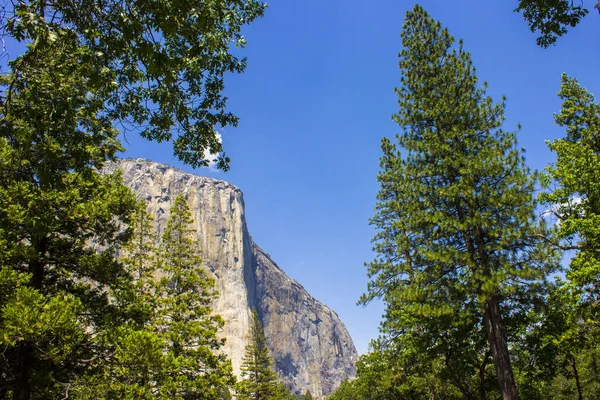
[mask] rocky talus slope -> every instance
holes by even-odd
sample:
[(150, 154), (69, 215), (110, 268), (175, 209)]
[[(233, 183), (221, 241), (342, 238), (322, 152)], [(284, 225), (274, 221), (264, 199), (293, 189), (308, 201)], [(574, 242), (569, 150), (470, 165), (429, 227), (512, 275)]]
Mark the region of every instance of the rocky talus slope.
[(123, 170), (124, 182), (134, 190), (137, 195), (148, 202), (148, 210), (156, 220), (159, 235), (164, 230), (171, 206), (178, 194), (185, 194), (191, 209), (202, 252), (204, 267), (209, 269), (215, 277), (220, 295), (214, 305), (215, 312), (223, 316), (226, 322), (222, 335), (227, 338), (225, 351), (231, 359), (237, 374), (243, 359), (252, 308), (256, 307), (263, 323), (268, 346), (274, 358), (277, 371), (285, 384), (297, 393), (304, 393), (308, 388), (315, 397), (331, 394), (345, 377), (354, 375), (357, 353), (350, 336), (336, 313), (310, 295), (300, 284), (288, 277), (267, 254), (253, 242), (246, 225), (243, 195), (238, 188), (228, 182), (193, 175), (168, 166), (142, 159), (121, 161), (108, 167), (109, 171), (118, 167)]

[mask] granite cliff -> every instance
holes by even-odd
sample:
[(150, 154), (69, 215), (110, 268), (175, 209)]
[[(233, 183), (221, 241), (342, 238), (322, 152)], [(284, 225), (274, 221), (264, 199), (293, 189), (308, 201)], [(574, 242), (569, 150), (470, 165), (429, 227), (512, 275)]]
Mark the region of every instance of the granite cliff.
[(121, 161), (108, 167), (109, 171), (118, 167), (123, 170), (124, 182), (141, 198), (146, 200), (149, 211), (156, 220), (158, 233), (164, 230), (171, 205), (178, 194), (185, 194), (192, 212), (203, 256), (203, 267), (209, 269), (215, 277), (220, 295), (214, 305), (215, 312), (223, 316), (226, 322), (222, 335), (227, 339), (224, 351), (231, 358), (234, 369), (238, 374), (244, 354), (252, 307), (256, 307), (263, 324), (268, 346), (274, 358), (277, 372), (287, 386), (297, 393), (304, 393), (308, 388), (315, 397), (331, 394), (345, 377), (354, 375), (357, 353), (350, 336), (336, 313), (310, 295), (299, 283), (288, 277), (267, 254), (253, 242), (246, 225), (243, 195), (238, 188), (228, 182), (193, 175), (168, 166), (142, 159)]

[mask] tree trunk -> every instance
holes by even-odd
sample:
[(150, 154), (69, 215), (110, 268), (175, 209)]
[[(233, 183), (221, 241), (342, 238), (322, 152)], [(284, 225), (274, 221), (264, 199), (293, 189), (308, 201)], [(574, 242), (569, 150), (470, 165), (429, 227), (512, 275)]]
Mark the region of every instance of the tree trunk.
[(504, 400), (518, 400), (518, 394), (510, 360), (505, 332), (502, 324), (501, 319), (498, 301), (496, 297), (493, 297), (485, 302), (484, 321), (486, 328), (491, 352), (497, 375), (498, 383)]
[(487, 398), (486, 394), (485, 379), (485, 369), (488, 363), (489, 355), (490, 357), (489, 351), (487, 351), (484, 355), (483, 361), (481, 365), (479, 370), (480, 398), (482, 400), (486, 400)]
[[(16, 374), (12, 399), (15, 400), (30, 400), (32, 388), (31, 383), (31, 375), (34, 359), (33, 345), (27, 341), (22, 341), (17, 348), (17, 357), (15, 370)], [(39, 255), (39, 259), (30, 262), (30, 272), (32, 275), (29, 284), (33, 289), (41, 290), (43, 284), (45, 264), (43, 260), (47, 250), (48, 244), (48, 240), (45, 236), (37, 240), (32, 240), (32, 245)]]
[(31, 361), (31, 344), (27, 342), (23, 342), (18, 345), (17, 351), (16, 380), (15, 378), (12, 400), (30, 400), (31, 394), (30, 369)]
[(576, 365), (576, 361), (573, 355), (571, 354), (570, 353), (569, 358), (574, 374), (574, 376), (578, 393), (578, 400), (583, 400), (583, 395), (580, 381), (578, 371)]

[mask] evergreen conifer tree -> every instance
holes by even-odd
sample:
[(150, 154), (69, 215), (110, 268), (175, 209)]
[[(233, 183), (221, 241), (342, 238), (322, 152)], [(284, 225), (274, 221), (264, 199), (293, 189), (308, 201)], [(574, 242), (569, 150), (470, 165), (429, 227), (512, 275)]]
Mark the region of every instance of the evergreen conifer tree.
[(116, 257), (117, 248), (127, 239), (128, 231), (123, 229), (137, 203), (132, 193), (122, 183), (120, 173), (102, 175), (97, 171), (122, 148), (116, 139), (118, 132), (102, 112), (102, 103), (86, 86), (85, 75), (89, 66), (81, 65), (73, 55), (77, 47), (68, 31), (41, 43), (33, 51), (11, 62), (12, 72), (0, 77), (3, 94), (0, 98), (0, 350), (0, 399), (10, 396), (15, 400), (64, 398), (72, 382), (90, 369), (94, 361), (104, 356), (94, 340), (113, 327), (110, 316), (114, 311), (106, 294), (128, 277)]
[(217, 295), (214, 288), (215, 282), (202, 267), (198, 244), (193, 235), (194, 231), (189, 227), (193, 222), (188, 204), (183, 195), (179, 195), (175, 200), (162, 240), (159, 258), (162, 277), (157, 284), (157, 319), (153, 323), (156, 330), (165, 338), (167, 351), (173, 368), (177, 369), (177, 374), (171, 377), (165, 376), (162, 382), (164, 393), (172, 398), (190, 398), (219, 399), (224, 389), (228, 390), (235, 381), (229, 361), (224, 354), (216, 354), (226, 341), (216, 335), (225, 323), (221, 316), (212, 314), (211, 304)]
[(144, 137), (161, 141), (173, 139), (175, 153), (185, 162), (194, 166), (207, 165), (206, 150), (219, 154), (218, 167), (228, 169), (228, 162), (214, 129), (216, 125), (235, 125), (238, 119), (226, 110), (226, 99), (222, 94), (226, 72), (242, 72), (246, 62), (229, 52), (231, 44), (244, 45), (241, 27), (262, 15), (265, 5), (257, 1), (175, 2), (100, 2), (93, 0), (77, 4), (60, 0), (44, 2), (23, 1), (6, 8), (0, 28), (2, 36), (21, 43), (24, 52), (8, 62), (9, 70), (0, 76), (0, 348), (0, 399), (11, 397), (15, 400), (73, 398), (73, 383), (95, 371), (112, 353), (103, 353), (112, 346), (99, 341), (126, 319), (108, 294), (133, 281), (116, 257), (120, 246), (127, 241), (129, 219), (136, 206), (135, 196), (122, 183), (121, 174), (99, 174), (106, 161), (114, 160), (121, 148), (115, 126), (121, 122), (132, 123)]
[(104, 348), (103, 353), (110, 356), (98, 359), (93, 370), (73, 383), (69, 397), (76, 399), (167, 399), (160, 387), (161, 377), (167, 373), (177, 373), (168, 369), (170, 364), (165, 341), (154, 327), (158, 297), (156, 277), (160, 270), (158, 259), (158, 241), (153, 233), (152, 218), (145, 210), (145, 204), (140, 204), (131, 224), (132, 237), (120, 250), (121, 254), (120, 260), (129, 278), (109, 293), (116, 312), (106, 317), (114, 319), (114, 328), (105, 332), (96, 342)]
[[(518, 395), (509, 353), (510, 327), (520, 313), (527, 310), (546, 273), (545, 252), (539, 244), (540, 233), (534, 216), (533, 181), (524, 163), (522, 152), (516, 146), (516, 133), (502, 131), (504, 103), (494, 104), (479, 85), (469, 54), (463, 50), (461, 41), (456, 47), (453, 37), (417, 5), (406, 17), (402, 34), (403, 49), (400, 53), (401, 85), (397, 90), (400, 111), (393, 117), (403, 131), (396, 136), (400, 149), (387, 138), (382, 139), (381, 169), (378, 178), (381, 186), (375, 215), (371, 221), (378, 231), (373, 240), (377, 258), (367, 266), (371, 281), (362, 302), (382, 296), (387, 306), (383, 329), (384, 336), (395, 343), (407, 374), (413, 367), (418, 374), (424, 368), (456, 386), (463, 395), (480, 392), (482, 399), (486, 394), (490, 363), (494, 366), (497, 382), (504, 400), (517, 400)], [(471, 375), (478, 384), (472, 386)]]
[(112, 349), (111, 356), (99, 366), (101, 374), (93, 374), (78, 382), (73, 394), (76, 399), (186, 399), (190, 398), (219, 399), (227, 396), (235, 381), (230, 363), (223, 354), (216, 354), (225, 341), (216, 336), (223, 323), (222, 317), (212, 315), (211, 301), (215, 298), (214, 282), (202, 267), (198, 250), (199, 246), (189, 225), (193, 222), (185, 198), (181, 195), (176, 198), (160, 245), (155, 241), (148, 213), (140, 211), (133, 225), (134, 229), (132, 239), (126, 247), (122, 260), (126, 269), (135, 279), (129, 287), (122, 287), (112, 294), (124, 320), (117, 328), (106, 335), (105, 345)]
[(250, 329), (241, 371), (242, 382), (239, 382), (238, 395), (241, 400), (266, 400), (275, 398), (279, 395), (277, 376), (272, 368), (273, 361), (266, 343), (262, 324), (260, 320), (256, 309), (253, 309)]

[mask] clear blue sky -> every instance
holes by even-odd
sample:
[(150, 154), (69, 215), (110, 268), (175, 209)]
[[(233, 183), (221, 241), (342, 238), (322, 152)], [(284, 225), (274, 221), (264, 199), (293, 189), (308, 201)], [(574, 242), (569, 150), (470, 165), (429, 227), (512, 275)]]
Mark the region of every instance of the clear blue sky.
[[(266, 250), (290, 276), (298, 281), (313, 295), (335, 310), (346, 324), (360, 353), (367, 350), (369, 340), (377, 336), (382, 306), (375, 303), (365, 308), (354, 305), (368, 282), (363, 263), (372, 259), (370, 240), (374, 232), (368, 224), (375, 204), (380, 138), (398, 133), (398, 128), (389, 118), (398, 109), (394, 90), (400, 78), (397, 66), (401, 27), (405, 12), (415, 4), (408, 1), (301, 0), (273, 0), (263, 18), (244, 30), (249, 44), (242, 53), (248, 57), (248, 68), (243, 75), (229, 77), (226, 84), (230, 110), (240, 117), (240, 127), (222, 130), (225, 150), (233, 160), (229, 174), (202, 169), (192, 172), (227, 180), (240, 187), (245, 195), (249, 228), (256, 243)], [(516, 1), (432, 1), (420, 3), (457, 38), (463, 38), (466, 50), (470, 51), (480, 79), (489, 83), (489, 93), (497, 99), (507, 96), (506, 129), (513, 129), (519, 121), (523, 127), (519, 137), (531, 167), (539, 169), (553, 160), (543, 141), (561, 136), (563, 132), (553, 125), (553, 113), (561, 109), (557, 93), (562, 71), (578, 78), (583, 85), (600, 96), (598, 79), (600, 40), (600, 17), (595, 10), (554, 47), (544, 50), (536, 47), (535, 38), (520, 15), (512, 12)], [(193, 171), (174, 160), (169, 145), (157, 145), (129, 136), (127, 157), (144, 157)]]

